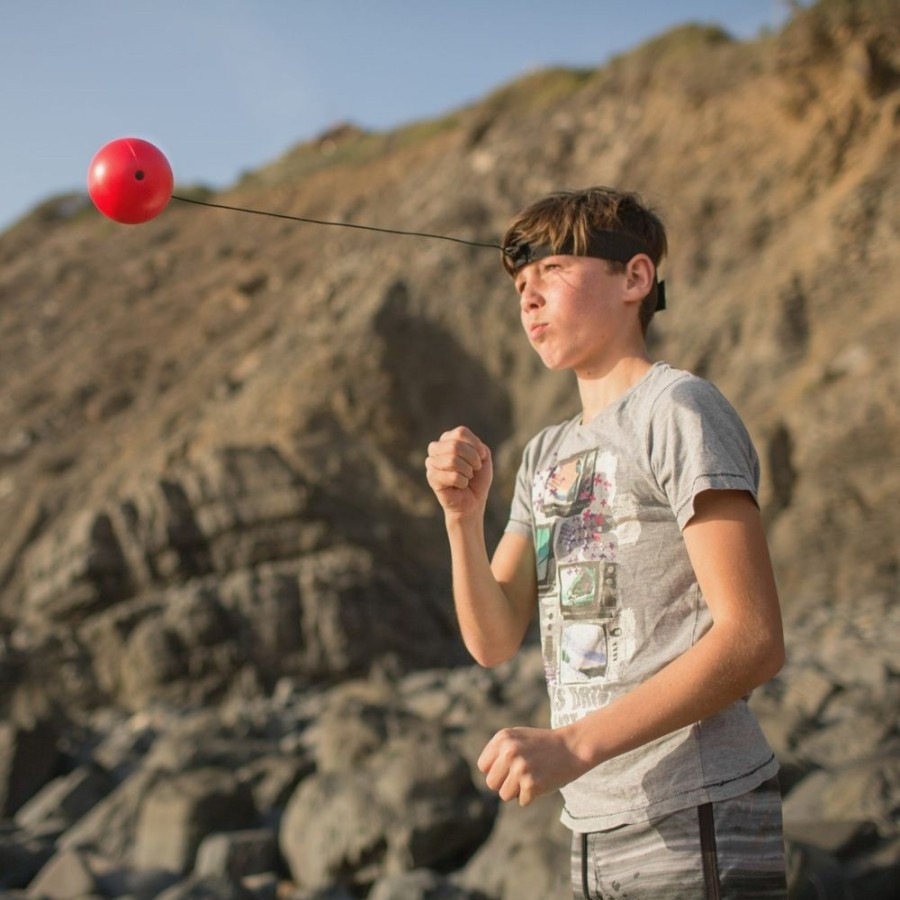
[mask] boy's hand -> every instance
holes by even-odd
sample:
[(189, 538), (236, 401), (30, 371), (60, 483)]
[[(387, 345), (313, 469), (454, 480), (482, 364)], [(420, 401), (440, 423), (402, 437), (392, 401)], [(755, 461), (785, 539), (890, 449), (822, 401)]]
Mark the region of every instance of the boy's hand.
[(479, 770), (486, 774), (486, 785), (497, 793), (506, 802), (517, 797), (521, 806), (526, 806), (536, 798), (561, 788), (586, 772), (591, 766), (576, 755), (568, 744), (566, 730), (518, 727), (504, 729), (497, 733), (485, 747), (477, 763)]
[(459, 427), (441, 435), (440, 439), (429, 444), (426, 462), (427, 480), (447, 515), (463, 517), (478, 512), (483, 513), (493, 474), (490, 449), (466, 427)]

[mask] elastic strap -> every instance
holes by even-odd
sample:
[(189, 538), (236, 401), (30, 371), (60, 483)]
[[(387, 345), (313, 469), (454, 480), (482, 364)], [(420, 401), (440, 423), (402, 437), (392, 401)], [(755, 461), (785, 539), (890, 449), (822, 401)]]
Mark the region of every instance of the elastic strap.
[(714, 820), (712, 803), (707, 803), (698, 807), (699, 829), (706, 900), (721, 900)]

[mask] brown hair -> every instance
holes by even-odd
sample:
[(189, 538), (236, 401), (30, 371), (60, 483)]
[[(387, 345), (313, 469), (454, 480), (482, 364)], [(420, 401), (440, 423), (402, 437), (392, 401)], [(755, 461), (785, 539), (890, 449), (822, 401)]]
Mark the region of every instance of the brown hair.
[[(592, 187), (580, 190), (555, 192), (527, 207), (514, 217), (503, 236), (502, 244), (504, 248), (523, 243), (548, 246), (553, 252), (587, 256), (592, 232), (611, 231), (631, 236), (646, 248), (647, 253), (657, 269), (668, 250), (665, 228), (660, 218), (636, 193), (618, 191), (605, 187)], [(645, 334), (657, 308), (658, 285), (655, 278), (652, 288), (642, 302), (639, 315), (642, 330)], [(508, 253), (504, 253), (503, 264), (508, 273), (514, 277), (516, 272), (514, 260)], [(612, 272), (624, 272), (626, 263), (606, 260)]]

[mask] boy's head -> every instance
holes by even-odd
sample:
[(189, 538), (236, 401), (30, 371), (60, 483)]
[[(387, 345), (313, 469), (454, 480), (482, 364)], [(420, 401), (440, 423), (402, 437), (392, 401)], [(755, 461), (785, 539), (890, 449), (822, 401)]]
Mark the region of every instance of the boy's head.
[[(639, 253), (647, 254), (657, 269), (667, 251), (665, 227), (657, 215), (635, 193), (621, 192), (605, 187), (593, 187), (581, 190), (556, 192), (528, 206), (513, 219), (503, 237), (503, 266), (513, 278), (523, 265), (549, 255), (568, 255), (597, 257), (606, 260), (612, 272), (622, 272), (629, 260)], [(655, 277), (651, 290), (641, 303), (639, 315), (642, 330), (645, 334), (655, 312), (665, 306), (662, 286)]]

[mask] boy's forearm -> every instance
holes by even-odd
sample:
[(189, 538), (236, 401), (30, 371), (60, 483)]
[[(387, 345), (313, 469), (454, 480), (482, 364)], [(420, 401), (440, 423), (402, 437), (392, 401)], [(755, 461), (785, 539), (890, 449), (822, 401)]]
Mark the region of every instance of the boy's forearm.
[(485, 773), (487, 785), (506, 801), (517, 797), (523, 806), (537, 797), (564, 786), (605, 761), (707, 717), (731, 703), (770, 674), (775, 665), (760, 663), (770, 648), (777, 662), (779, 638), (776, 634), (756, 641), (733, 629), (720, 627), (717, 634), (714, 629), (683, 655), (629, 693), (571, 725), (551, 729), (529, 728), (506, 728), (498, 732), (486, 746), (478, 761), (478, 768)]
[(573, 752), (591, 768), (609, 759), (644, 745), (667, 734), (700, 721), (720, 711), (774, 675), (780, 667), (780, 654), (783, 650), (779, 636), (750, 635), (729, 626), (714, 626), (700, 641), (659, 672), (607, 706), (564, 728), (567, 741)]
[(778, 673), (784, 661), (784, 640), (777, 592), (758, 507), (745, 491), (709, 490), (695, 498), (695, 515), (684, 530), (685, 544), (704, 599), (710, 610), (714, 625), (695, 645), (627, 694), (575, 724), (566, 736), (573, 741), (580, 758), (590, 758), (594, 765), (713, 715)]
[(455, 607), (464, 643), (476, 662), (485, 667), (497, 666), (513, 656), (521, 644), (527, 624), (523, 628), (513, 604), (493, 573), (487, 551), (482, 517), (458, 518), (447, 516), (446, 525), (451, 550), (453, 591)]

